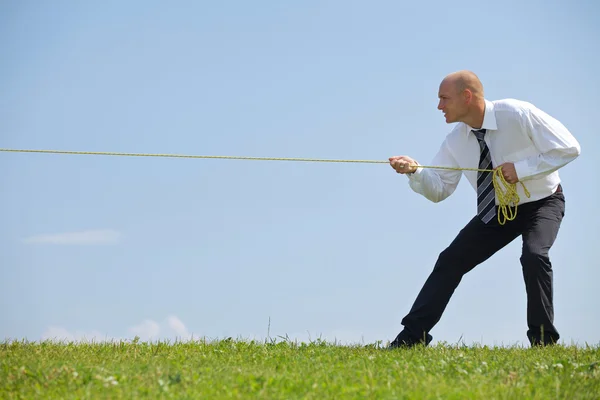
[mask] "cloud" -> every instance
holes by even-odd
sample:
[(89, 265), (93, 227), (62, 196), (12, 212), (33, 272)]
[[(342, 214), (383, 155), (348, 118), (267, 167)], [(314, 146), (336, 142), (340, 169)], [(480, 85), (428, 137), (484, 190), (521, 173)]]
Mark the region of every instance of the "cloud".
[(97, 331), (88, 331), (90, 332), (79, 331), (71, 332), (66, 329), (62, 327), (56, 326), (49, 326), (46, 330), (42, 335), (42, 340), (56, 341), (73, 342), (92, 342), (90, 341), (99, 342), (113, 339), (104, 335)]
[(156, 322), (152, 320), (146, 320), (138, 325), (132, 327), (128, 330), (130, 334), (134, 336), (138, 336), (143, 341), (150, 341), (155, 339), (159, 336), (160, 332), (160, 325)]
[(167, 323), (171, 330), (174, 331), (178, 338), (183, 340), (187, 340), (191, 339), (191, 335), (188, 331), (184, 324), (180, 319), (175, 316), (169, 316), (167, 319)]
[[(138, 324), (132, 326), (127, 329), (127, 339), (132, 340), (137, 336), (143, 342), (152, 342), (160, 340), (181, 341), (188, 341), (192, 339), (192, 335), (188, 330), (184, 323), (175, 315), (171, 315), (164, 320), (162, 324), (151, 319), (144, 320)], [(72, 342), (97, 342), (126, 340), (113, 336), (101, 334), (99, 331), (91, 331), (87, 332), (81, 331), (72, 331), (60, 326), (53, 325), (48, 327), (42, 335), (41, 340)]]
[(35, 235), (25, 239), (25, 243), (36, 244), (69, 245), (101, 245), (114, 244), (118, 243), (122, 236), (120, 232), (113, 230), (108, 229), (104, 230), (92, 230), (73, 232), (50, 234), (45, 234)]

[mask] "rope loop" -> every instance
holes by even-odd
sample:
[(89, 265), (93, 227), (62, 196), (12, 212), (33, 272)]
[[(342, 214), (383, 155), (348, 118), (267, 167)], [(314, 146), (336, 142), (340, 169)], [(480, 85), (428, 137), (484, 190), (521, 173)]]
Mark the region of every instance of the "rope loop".
[[(506, 181), (501, 171), (502, 167), (497, 167), (493, 172), (493, 183), (499, 202), (498, 222), (503, 226), (507, 221), (511, 221), (515, 219), (517, 215), (517, 207), (520, 201), (520, 198), (518, 194), (516, 184), (511, 184)], [(517, 182), (522, 185), (525, 194), (529, 199), (530, 193), (522, 182)]]

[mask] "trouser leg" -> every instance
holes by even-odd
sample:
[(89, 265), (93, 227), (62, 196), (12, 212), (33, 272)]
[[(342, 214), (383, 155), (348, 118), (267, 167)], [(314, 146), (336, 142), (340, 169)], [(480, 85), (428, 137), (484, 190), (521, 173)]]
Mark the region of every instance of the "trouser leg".
[(452, 295), (465, 274), (490, 257), (513, 240), (521, 233), (517, 223), (508, 222), (504, 225), (499, 225), (496, 219), (486, 225), (476, 216), (463, 228), (452, 242), (439, 256), (434, 268), (417, 297), (410, 311), (401, 321), (404, 328), (390, 346), (410, 345), (420, 342), (428, 343), (433, 339), (429, 332), (440, 319)]
[(531, 215), (523, 232), (523, 243), (522, 254), (520, 259), (522, 267), (527, 296), (527, 319), (528, 327), (527, 336), (532, 345), (556, 343), (560, 336), (554, 325), (553, 290), (553, 275), (552, 266), (549, 256), (549, 251), (557, 236), (564, 215), (565, 205), (563, 193), (557, 193), (535, 204), (531, 211)]

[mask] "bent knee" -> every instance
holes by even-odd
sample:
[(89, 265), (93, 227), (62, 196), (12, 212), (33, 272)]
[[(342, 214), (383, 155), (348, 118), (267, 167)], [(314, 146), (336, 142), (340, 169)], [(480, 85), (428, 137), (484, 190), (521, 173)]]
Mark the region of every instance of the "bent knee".
[(550, 266), (549, 260), (549, 256), (547, 251), (542, 249), (525, 247), (522, 252), (520, 259), (523, 268), (535, 268), (546, 267), (546, 268)]

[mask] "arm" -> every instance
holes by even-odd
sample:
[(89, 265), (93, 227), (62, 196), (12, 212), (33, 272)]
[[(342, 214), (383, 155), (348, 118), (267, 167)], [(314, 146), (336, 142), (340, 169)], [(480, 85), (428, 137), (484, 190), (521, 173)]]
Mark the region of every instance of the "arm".
[[(422, 195), (429, 200), (436, 203), (445, 199), (454, 192), (461, 178), (462, 174), (461, 170), (451, 170), (427, 169), (418, 167), (419, 163), (407, 157), (393, 157), (390, 161), (397, 172), (406, 174), (409, 179), (409, 185), (413, 191)], [(432, 165), (439, 166), (454, 167), (458, 167), (458, 164), (448, 149), (446, 141), (444, 141), (437, 154), (432, 161)], [(407, 172), (399, 166), (407, 160), (413, 161), (413, 165), (417, 165), (409, 170), (413, 172)], [(397, 160), (402, 158), (404, 161)]]
[(546, 113), (534, 107), (524, 114), (524, 126), (528, 135), (539, 152), (539, 154), (514, 163), (515, 170), (518, 178), (521, 181), (538, 177), (549, 174), (564, 166), (579, 156), (580, 152), (580, 145), (578, 142), (564, 125), (557, 120)]

